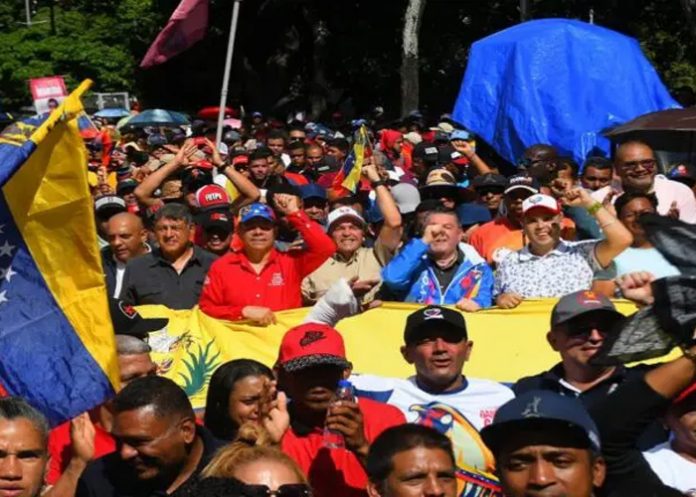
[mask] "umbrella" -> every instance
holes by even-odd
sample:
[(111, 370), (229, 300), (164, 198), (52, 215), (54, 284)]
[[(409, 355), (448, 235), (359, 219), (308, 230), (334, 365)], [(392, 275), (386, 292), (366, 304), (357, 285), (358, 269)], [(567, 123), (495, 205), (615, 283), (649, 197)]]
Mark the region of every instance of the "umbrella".
[(603, 130), (603, 134), (615, 144), (634, 139), (644, 141), (652, 147), (658, 159), (662, 170), (668, 170), (668, 166), (686, 162), (692, 162), (696, 157), (696, 108), (687, 108), (683, 109), (671, 109), (644, 114), (622, 125)]
[[(211, 106), (200, 109), (197, 114), (200, 119), (209, 120), (216, 120), (218, 116), (220, 108), (219, 106)], [(228, 118), (232, 117), (236, 117), (237, 113), (233, 109), (229, 107), (225, 107), (224, 112), (224, 117)]]
[(170, 126), (174, 127), (191, 124), (188, 119), (184, 114), (178, 112), (160, 109), (149, 109), (151, 110), (146, 110), (134, 116), (121, 126), (137, 127), (158, 126)]
[(94, 114), (94, 117), (105, 118), (115, 118), (113, 119), (120, 118), (130, 116), (130, 112), (128, 110), (121, 108), (108, 108), (101, 110)]
[(688, 108), (684, 109), (671, 109), (648, 113), (640, 116), (622, 125), (610, 129), (603, 134), (608, 137), (613, 137), (639, 131), (696, 131), (696, 108)]

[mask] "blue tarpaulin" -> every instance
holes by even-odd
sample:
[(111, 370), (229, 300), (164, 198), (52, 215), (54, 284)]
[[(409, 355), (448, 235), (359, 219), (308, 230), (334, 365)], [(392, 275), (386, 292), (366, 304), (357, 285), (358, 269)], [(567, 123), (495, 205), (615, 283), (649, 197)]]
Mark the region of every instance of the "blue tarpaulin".
[(642, 52), (637, 40), (607, 29), (579, 21), (560, 19), (546, 19), (525, 22), (482, 39), (472, 45), (467, 68), (452, 117), (488, 142), (500, 155), (514, 164), (521, 156), (525, 148), (536, 143), (553, 144), (562, 154), (572, 156), (580, 163), (597, 149), (609, 154), (609, 142), (599, 134), (603, 129), (623, 123), (645, 113), (679, 106), (671, 97), (655, 70)]

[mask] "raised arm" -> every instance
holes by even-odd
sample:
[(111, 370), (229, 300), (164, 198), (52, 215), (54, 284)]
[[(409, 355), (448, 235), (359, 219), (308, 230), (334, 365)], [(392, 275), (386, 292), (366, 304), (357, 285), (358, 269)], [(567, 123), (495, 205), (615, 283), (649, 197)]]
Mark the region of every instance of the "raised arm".
[(164, 181), (167, 178), (189, 164), (189, 157), (196, 152), (196, 148), (191, 141), (187, 141), (178, 152), (174, 159), (158, 169), (148, 176), (138, 185), (134, 191), (136, 197), (140, 203), (146, 206), (150, 206), (157, 203), (158, 199), (154, 197), (154, 193)]
[(379, 233), (379, 241), (390, 251), (394, 253), (400, 244), (403, 230), (401, 214), (388, 187), (382, 181), (375, 165), (371, 163), (363, 167), (362, 173), (370, 180), (375, 192), (377, 205), (384, 218), (384, 222)]
[(590, 194), (583, 188), (574, 188), (567, 191), (562, 199), (563, 203), (570, 206), (580, 206), (585, 208), (596, 220), (599, 226), (605, 234), (605, 239), (598, 242), (595, 248), (595, 256), (600, 265), (605, 268), (613, 261), (613, 259), (630, 246), (633, 241), (633, 237), (626, 227), (599, 202), (592, 198)]

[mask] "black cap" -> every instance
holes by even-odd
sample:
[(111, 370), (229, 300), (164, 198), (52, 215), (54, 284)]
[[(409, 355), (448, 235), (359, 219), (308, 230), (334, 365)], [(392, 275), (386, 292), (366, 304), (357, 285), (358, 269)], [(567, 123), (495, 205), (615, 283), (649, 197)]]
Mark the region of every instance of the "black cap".
[(143, 318), (134, 307), (126, 304), (119, 300), (110, 299), (110, 313), (115, 334), (131, 335), (140, 338), (145, 338), (149, 332), (158, 331), (165, 327), (170, 320), (166, 318)]
[(444, 165), (458, 161), (463, 158), (463, 155), (459, 152), (451, 145), (447, 144), (448, 145), (443, 145), (438, 148), (438, 164)]
[(424, 331), (437, 327), (455, 331), (461, 334), (462, 339), (468, 339), (466, 324), (463, 315), (459, 312), (448, 308), (436, 305), (430, 305), (410, 314), (407, 318), (404, 334), (404, 341), (407, 345), (419, 340)]
[(499, 174), (492, 173), (488, 173), (476, 177), (472, 180), (471, 184), (474, 189), (485, 188), (492, 187), (490, 188), (496, 187), (501, 189), (505, 189), (508, 183), (507, 178)]
[(606, 314), (607, 318), (618, 319), (625, 317), (621, 313), (617, 311), (614, 305), (606, 296), (586, 290), (569, 293), (558, 300), (552, 311), (551, 320), (551, 327), (554, 328), (575, 318), (584, 314), (592, 312), (601, 312)]
[(200, 223), (204, 230), (207, 230), (215, 228), (219, 229), (226, 233), (231, 233), (233, 230), (233, 222), (228, 213), (221, 211), (210, 211), (212, 212), (207, 212), (201, 220)]
[(438, 153), (437, 144), (430, 142), (421, 142), (413, 147), (412, 156), (413, 158), (422, 159), (424, 162), (433, 164), (437, 162), (438, 157)]

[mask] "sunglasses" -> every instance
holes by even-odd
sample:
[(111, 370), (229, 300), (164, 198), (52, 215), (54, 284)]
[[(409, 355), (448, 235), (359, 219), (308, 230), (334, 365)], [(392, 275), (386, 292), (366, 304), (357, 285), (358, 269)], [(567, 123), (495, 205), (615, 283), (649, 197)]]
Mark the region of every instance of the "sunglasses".
[(266, 485), (250, 485), (244, 484), (242, 488), (242, 494), (246, 497), (268, 497), (272, 496), (279, 497), (311, 497), (312, 494), (311, 489), (308, 484), (285, 484), (278, 487), (277, 490), (272, 490)]

